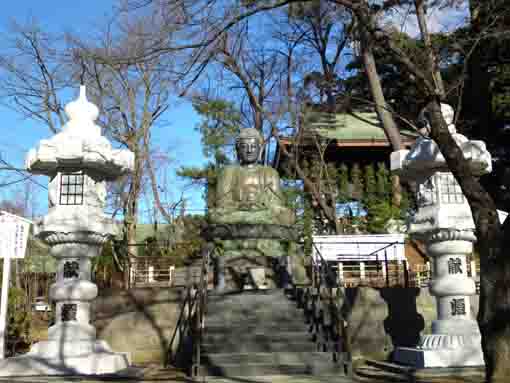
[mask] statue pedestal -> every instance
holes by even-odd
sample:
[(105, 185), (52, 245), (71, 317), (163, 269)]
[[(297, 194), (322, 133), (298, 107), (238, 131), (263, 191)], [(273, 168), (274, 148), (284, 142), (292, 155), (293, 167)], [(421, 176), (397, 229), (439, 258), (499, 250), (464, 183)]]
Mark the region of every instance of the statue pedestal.
[[(211, 224), (204, 233), (205, 237), (214, 243), (216, 248), (215, 257), (215, 272), (216, 288), (222, 290), (242, 290), (247, 279), (251, 282), (252, 288), (268, 288), (283, 287), (293, 275), (298, 276), (303, 273), (298, 272), (294, 273), (295, 268), (299, 268), (299, 262), (295, 262), (296, 257), (295, 234), (293, 227), (280, 225), (260, 224)], [(258, 274), (264, 273), (265, 283), (260, 285), (252, 280), (254, 270), (258, 270)]]
[(253, 289), (258, 290), (264, 290), (268, 288), (266, 281), (265, 268), (261, 267), (248, 267), (248, 280), (243, 287), (243, 290)]

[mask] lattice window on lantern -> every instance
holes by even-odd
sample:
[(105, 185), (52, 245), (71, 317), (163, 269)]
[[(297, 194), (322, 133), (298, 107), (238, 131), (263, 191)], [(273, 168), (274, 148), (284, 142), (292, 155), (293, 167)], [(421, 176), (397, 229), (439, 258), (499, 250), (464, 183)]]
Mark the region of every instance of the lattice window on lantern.
[(464, 201), (464, 196), (460, 186), (452, 174), (441, 174), (439, 177), (440, 181), (440, 185), (441, 201), (447, 204), (462, 204)]
[(60, 205), (79, 205), (83, 204), (84, 184), (84, 175), (81, 171), (76, 173), (62, 173), (60, 183)]

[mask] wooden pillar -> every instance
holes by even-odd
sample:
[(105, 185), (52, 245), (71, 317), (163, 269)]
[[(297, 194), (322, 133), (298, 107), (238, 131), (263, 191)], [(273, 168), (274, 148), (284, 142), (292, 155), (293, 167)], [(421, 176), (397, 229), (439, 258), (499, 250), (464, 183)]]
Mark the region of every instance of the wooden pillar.
[(342, 262), (338, 262), (338, 283), (339, 287), (344, 285), (344, 279), (343, 264)]
[(169, 279), (168, 283), (170, 287), (171, 286), (173, 281), (173, 274), (175, 269), (175, 265), (174, 267), (173, 265), (169, 267)]
[(152, 265), (151, 264), (148, 268), (148, 278), (147, 282), (151, 283), (154, 282), (154, 266)]
[(363, 282), (365, 279), (365, 264), (364, 262), (360, 262), (359, 264), (360, 272), (360, 278)]

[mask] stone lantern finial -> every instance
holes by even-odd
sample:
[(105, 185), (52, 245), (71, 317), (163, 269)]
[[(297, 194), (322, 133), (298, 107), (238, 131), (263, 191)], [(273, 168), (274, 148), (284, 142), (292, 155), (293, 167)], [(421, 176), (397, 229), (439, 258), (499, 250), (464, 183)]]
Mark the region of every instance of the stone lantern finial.
[[(68, 103), (65, 107), (65, 111), (70, 121), (64, 126), (64, 130), (67, 131), (81, 130), (79, 128), (85, 125), (92, 125), (96, 128), (99, 128), (93, 122), (98, 118), (99, 110), (96, 105), (95, 105), (88, 100), (86, 96), (86, 86), (81, 85), (78, 99)], [(100, 130), (98, 129), (96, 133), (100, 134)], [(87, 134), (91, 133), (89, 130)]]

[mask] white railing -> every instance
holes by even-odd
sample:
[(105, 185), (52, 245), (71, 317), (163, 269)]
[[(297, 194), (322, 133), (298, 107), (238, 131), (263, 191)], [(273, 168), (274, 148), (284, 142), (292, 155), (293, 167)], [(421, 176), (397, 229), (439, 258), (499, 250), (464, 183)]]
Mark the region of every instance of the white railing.
[[(412, 287), (427, 287), (431, 276), (431, 263), (410, 265), (405, 261), (378, 261), (376, 262), (343, 262), (329, 263), (334, 270), (336, 270), (339, 286), (348, 287), (353, 287), (361, 285), (377, 287), (394, 286), (398, 285)], [(468, 264), (468, 276), (476, 280), (477, 292), (479, 288), (479, 263), (471, 260)]]
[(172, 286), (175, 279), (175, 267), (170, 261), (160, 257), (136, 257), (132, 262), (130, 270), (130, 283), (132, 287), (143, 285), (163, 285)]

